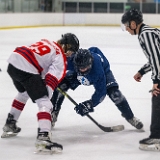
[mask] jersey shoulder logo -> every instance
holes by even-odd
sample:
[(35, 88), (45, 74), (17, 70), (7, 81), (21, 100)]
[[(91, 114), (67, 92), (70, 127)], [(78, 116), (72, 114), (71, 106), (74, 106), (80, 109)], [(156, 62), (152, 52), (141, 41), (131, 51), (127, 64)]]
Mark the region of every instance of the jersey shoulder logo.
[(85, 77), (83, 76), (77, 76), (78, 81), (83, 85), (85, 85), (89, 86), (90, 84), (89, 80)]

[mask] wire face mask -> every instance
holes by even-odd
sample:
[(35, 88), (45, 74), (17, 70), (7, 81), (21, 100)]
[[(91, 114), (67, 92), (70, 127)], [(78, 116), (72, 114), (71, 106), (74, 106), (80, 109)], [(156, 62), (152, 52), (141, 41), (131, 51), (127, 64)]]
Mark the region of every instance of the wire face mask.
[(130, 27), (129, 22), (128, 22), (124, 24), (122, 23), (121, 22), (121, 27), (122, 31), (126, 31), (126, 28), (129, 27)]
[(92, 67), (92, 64), (87, 65), (89, 66), (82, 66), (84, 67), (78, 66), (78, 68), (79, 72), (83, 75), (87, 75), (90, 71)]
[(92, 67), (93, 59), (93, 58), (89, 50), (85, 49), (79, 49), (76, 53), (74, 59), (74, 66), (76, 71), (82, 75), (85, 75), (89, 73)]

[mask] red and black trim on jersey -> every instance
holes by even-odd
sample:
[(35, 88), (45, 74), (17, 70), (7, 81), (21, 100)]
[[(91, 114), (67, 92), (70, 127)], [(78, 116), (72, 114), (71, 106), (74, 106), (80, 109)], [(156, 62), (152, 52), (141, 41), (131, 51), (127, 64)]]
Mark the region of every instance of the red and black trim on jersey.
[(29, 49), (24, 46), (20, 47), (18, 47), (13, 51), (19, 53), (21, 55), (30, 63), (37, 69), (40, 74), (43, 70), (43, 69), (39, 64), (35, 57), (33, 52)]
[(50, 86), (52, 89), (53, 90), (58, 86), (58, 82), (59, 83), (57, 78), (52, 75), (48, 73), (47, 75), (46, 73), (45, 80), (46, 85)]

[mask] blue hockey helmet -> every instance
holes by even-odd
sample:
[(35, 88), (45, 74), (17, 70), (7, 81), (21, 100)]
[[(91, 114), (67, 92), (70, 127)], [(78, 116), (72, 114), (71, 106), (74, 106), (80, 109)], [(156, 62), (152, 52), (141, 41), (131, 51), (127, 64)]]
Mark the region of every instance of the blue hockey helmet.
[(74, 66), (77, 72), (83, 74), (81, 75), (85, 75), (89, 73), (92, 67), (93, 61), (93, 57), (90, 52), (89, 50), (85, 49), (79, 49), (76, 53), (74, 57), (73, 63), (74, 61)]

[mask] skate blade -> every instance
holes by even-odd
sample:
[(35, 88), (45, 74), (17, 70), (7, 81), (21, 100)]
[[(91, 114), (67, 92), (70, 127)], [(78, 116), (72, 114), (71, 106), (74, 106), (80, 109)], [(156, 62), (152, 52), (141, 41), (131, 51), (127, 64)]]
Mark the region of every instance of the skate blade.
[(140, 144), (139, 149), (146, 151), (156, 151), (160, 152), (160, 144), (154, 144), (150, 145)]
[(61, 153), (62, 151), (62, 149), (60, 148), (54, 147), (53, 146), (51, 150), (43, 148), (40, 148), (33, 152), (36, 154), (47, 155), (49, 154), (49, 155)]
[(2, 133), (1, 138), (8, 138), (17, 136), (18, 133), (8, 132), (3, 132), (3, 135)]
[(140, 129), (135, 130), (138, 132), (145, 132), (144, 128), (142, 128)]

